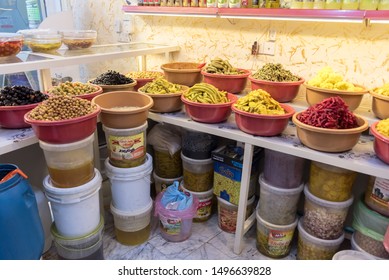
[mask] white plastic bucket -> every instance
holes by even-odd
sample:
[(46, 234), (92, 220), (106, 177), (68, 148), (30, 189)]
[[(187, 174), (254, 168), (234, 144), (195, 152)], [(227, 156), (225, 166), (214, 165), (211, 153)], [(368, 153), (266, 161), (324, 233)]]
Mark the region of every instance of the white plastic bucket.
[(163, 178), (157, 175), (154, 170), (153, 175), (154, 181), (156, 193), (157, 194), (164, 190), (169, 186), (171, 185), (176, 181), (178, 181), (180, 184), (183, 179), (183, 176), (175, 178)]
[(213, 162), (212, 158), (204, 159), (201, 160), (188, 158), (181, 153), (181, 156), (183, 168), (183, 176), (184, 180), (187, 190), (195, 192), (204, 192), (212, 189), (213, 185), (213, 177), (214, 173), (213, 166)]
[(121, 211), (130, 212), (137, 211), (146, 207), (150, 201), (150, 189), (152, 166), (152, 157), (148, 154), (147, 154), (145, 163), (139, 166), (130, 168), (120, 168), (112, 166), (107, 158), (105, 162), (106, 174), (111, 183), (112, 203), (115, 208)]
[(194, 217), (193, 221), (196, 222), (203, 222), (209, 219), (211, 215), (212, 211), (213, 193), (213, 189), (203, 192), (193, 192), (186, 189), (184, 185), (184, 181), (181, 184), (182, 189), (187, 192), (191, 193), (192, 195), (197, 197), (199, 201), (199, 205), (198, 205), (196, 214)]
[(68, 238), (83, 236), (93, 231), (98, 225), (100, 221), (99, 196), (99, 190), (102, 184), (102, 178), (99, 171), (95, 168), (95, 175), (92, 180), (85, 184), (77, 187), (69, 188), (58, 188), (53, 186), (49, 176), (46, 176), (43, 181), (46, 196), (51, 203), (51, 206), (54, 219), (58, 232), (62, 236)]

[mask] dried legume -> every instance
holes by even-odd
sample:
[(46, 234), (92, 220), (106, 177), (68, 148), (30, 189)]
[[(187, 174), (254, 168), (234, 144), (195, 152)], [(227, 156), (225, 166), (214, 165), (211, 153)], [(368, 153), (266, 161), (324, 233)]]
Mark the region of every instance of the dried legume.
[(99, 89), (95, 86), (90, 84), (86, 84), (79, 82), (74, 82), (66, 81), (66, 82), (59, 84), (59, 85), (52, 88), (48, 91), (50, 94), (58, 96), (73, 96), (89, 94), (97, 91)]
[(163, 77), (164, 76), (163, 73), (154, 71), (138, 71), (140, 72), (133, 71), (135, 72), (130, 72), (126, 74), (126, 76), (135, 79), (147, 79)]

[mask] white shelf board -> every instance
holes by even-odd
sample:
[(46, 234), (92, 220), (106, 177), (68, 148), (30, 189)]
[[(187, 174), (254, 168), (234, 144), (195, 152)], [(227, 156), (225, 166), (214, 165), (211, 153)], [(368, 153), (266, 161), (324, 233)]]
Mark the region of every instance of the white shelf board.
[(35, 134), (31, 128), (17, 129), (6, 129), (2, 128), (0, 131), (0, 155), (20, 149), (38, 142), (38, 140)]

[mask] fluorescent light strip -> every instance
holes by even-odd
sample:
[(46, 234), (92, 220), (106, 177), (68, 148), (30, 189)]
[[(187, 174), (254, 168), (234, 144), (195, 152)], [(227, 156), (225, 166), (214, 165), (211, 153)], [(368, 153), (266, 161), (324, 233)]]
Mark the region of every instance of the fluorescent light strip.
[(372, 19), (371, 18), (370, 23), (385, 24), (389, 24), (389, 20), (376, 20)]
[(332, 22), (353, 23), (363, 23), (362, 19), (340, 19), (320, 18), (310, 18), (290, 17), (279, 17), (271, 16), (267, 17), (261, 16), (240, 16), (230, 15), (232, 16), (226, 15), (219, 15), (220, 18), (241, 19), (250, 19), (265, 20), (269, 20), (290, 21), (294, 21), (315, 22)]

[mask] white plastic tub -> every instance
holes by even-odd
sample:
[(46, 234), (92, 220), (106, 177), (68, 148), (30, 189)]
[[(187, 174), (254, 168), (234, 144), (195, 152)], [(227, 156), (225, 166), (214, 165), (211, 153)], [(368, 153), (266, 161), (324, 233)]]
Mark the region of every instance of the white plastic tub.
[(70, 188), (58, 188), (53, 186), (49, 176), (46, 176), (43, 182), (46, 196), (51, 203), (51, 206), (54, 219), (58, 232), (62, 237), (70, 238), (83, 236), (90, 233), (99, 225), (100, 217), (99, 190), (102, 184), (102, 179), (99, 171), (95, 168), (95, 175), (91, 181), (81, 186)]
[(183, 176), (175, 178), (163, 178), (157, 175), (154, 170), (153, 175), (154, 181), (156, 193), (157, 194), (164, 190), (169, 186), (171, 185), (176, 181), (178, 181), (180, 184), (183, 179)]
[(150, 198), (150, 189), (152, 166), (152, 157), (147, 153), (146, 162), (139, 166), (130, 168), (120, 168), (112, 166), (107, 158), (105, 162), (106, 174), (109, 179), (111, 184), (112, 202), (115, 208), (121, 211), (130, 212), (137, 211), (144, 208), (149, 204)]
[(197, 192), (204, 192), (212, 189), (213, 185), (213, 162), (212, 158), (204, 159), (201, 160), (197, 159), (192, 159), (185, 156), (181, 153), (182, 162), (183, 168), (183, 177), (185, 184), (186, 189), (190, 191)]
[(185, 191), (186, 191), (197, 197), (199, 201), (199, 205), (198, 205), (196, 214), (193, 220), (195, 222), (202, 222), (207, 221), (210, 217), (212, 213), (213, 193), (213, 189), (203, 192), (193, 192), (186, 189), (185, 190), (184, 182), (181, 183), (181, 188)]

